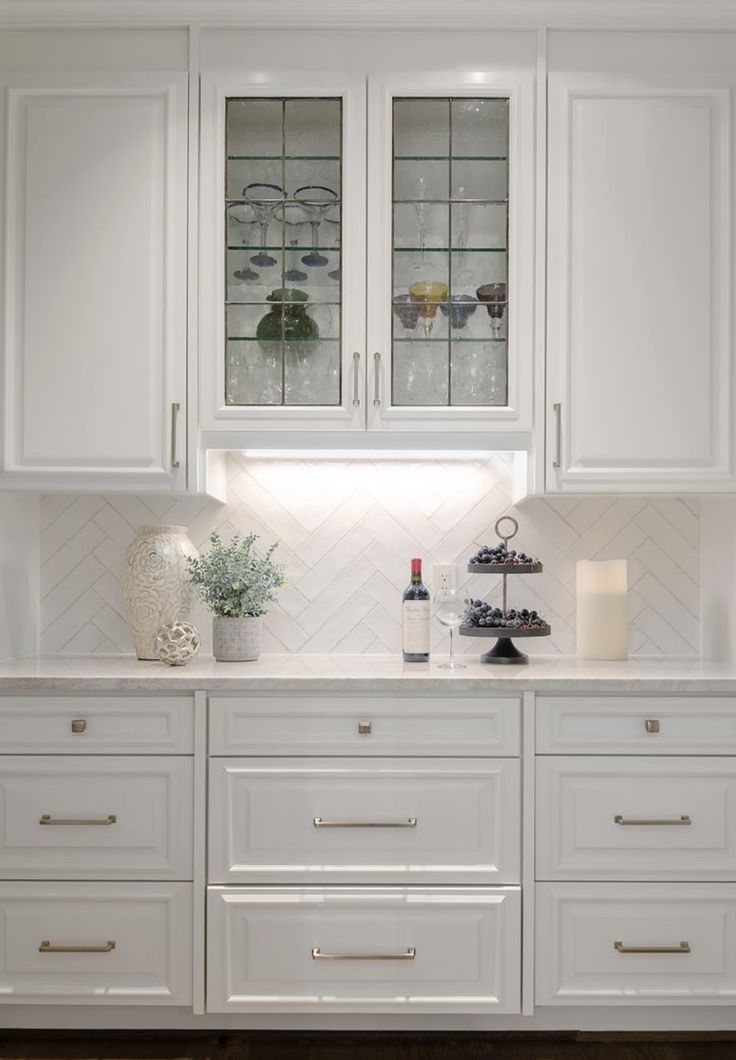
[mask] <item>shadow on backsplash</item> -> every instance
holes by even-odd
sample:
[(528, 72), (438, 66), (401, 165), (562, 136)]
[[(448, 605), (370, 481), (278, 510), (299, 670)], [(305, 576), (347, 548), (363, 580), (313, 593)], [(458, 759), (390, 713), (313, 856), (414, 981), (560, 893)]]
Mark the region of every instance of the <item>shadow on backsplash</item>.
[[(41, 653), (46, 654), (131, 653), (133, 643), (124, 617), (121, 581), (124, 550), (141, 523), (185, 524), (195, 545), (204, 546), (212, 529), (256, 531), (264, 546), (277, 539), (289, 582), (275, 610), (265, 619), (264, 651), (271, 653), (398, 653), (400, 649), (400, 602), (412, 555), (422, 555), (428, 579), (434, 563), (454, 563), (473, 595), (496, 601), (501, 587), (495, 579), (466, 576), (465, 563), (479, 545), (493, 541), (493, 526), (500, 514), (513, 513), (519, 521), (518, 547), (542, 558), (545, 573), (510, 585), (510, 605), (538, 609), (552, 624), (552, 637), (524, 645), (530, 654), (571, 654), (575, 648), (575, 560), (627, 557), (629, 574), (630, 648), (632, 654), (698, 656), (700, 639), (698, 564), (700, 521), (698, 501), (684, 498), (609, 497), (529, 499), (513, 507), (511, 458), (498, 452), (485, 459), (440, 460), (256, 459), (233, 453), (228, 458), (228, 503), (224, 506), (199, 497), (47, 495), (41, 501)], [(192, 618), (203, 634), (203, 651), (211, 651), (211, 618), (198, 604)], [(447, 635), (433, 622), (433, 651), (447, 651)], [(479, 655), (479, 642), (458, 638), (459, 651)]]

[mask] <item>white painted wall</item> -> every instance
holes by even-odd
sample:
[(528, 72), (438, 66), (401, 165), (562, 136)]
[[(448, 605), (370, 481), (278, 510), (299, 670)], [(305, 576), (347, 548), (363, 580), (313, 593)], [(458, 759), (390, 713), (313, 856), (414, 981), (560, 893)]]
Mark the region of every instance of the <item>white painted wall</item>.
[(38, 648), (39, 610), (39, 574), (40, 570), (39, 551), (40, 536), (39, 527), (39, 497), (33, 494), (0, 493), (0, 659), (15, 658), (35, 653)]
[(707, 659), (722, 661), (736, 661), (736, 496), (703, 498), (701, 502), (701, 602), (702, 624), (702, 656)]

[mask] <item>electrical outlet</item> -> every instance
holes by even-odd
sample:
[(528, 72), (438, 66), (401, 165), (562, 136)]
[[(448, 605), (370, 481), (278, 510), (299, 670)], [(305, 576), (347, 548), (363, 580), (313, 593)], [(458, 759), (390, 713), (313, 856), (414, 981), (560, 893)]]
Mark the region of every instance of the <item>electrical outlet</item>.
[(456, 587), (456, 574), (454, 565), (450, 564), (434, 564), (432, 568), (432, 587), (435, 594), (443, 590), (448, 590)]

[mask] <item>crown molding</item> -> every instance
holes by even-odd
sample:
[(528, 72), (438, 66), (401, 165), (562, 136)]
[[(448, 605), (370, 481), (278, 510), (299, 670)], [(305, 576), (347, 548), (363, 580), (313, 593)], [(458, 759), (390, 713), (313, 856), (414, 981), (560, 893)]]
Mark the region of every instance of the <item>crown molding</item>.
[(377, 28), (416, 29), (518, 28), (641, 29), (662, 30), (673, 29), (708, 30), (736, 28), (736, 0), (450, 0), (363, 0), (266, 0), (0, 0), (0, 23), (9, 26), (94, 26), (117, 25), (185, 27), (191, 25), (314, 28)]

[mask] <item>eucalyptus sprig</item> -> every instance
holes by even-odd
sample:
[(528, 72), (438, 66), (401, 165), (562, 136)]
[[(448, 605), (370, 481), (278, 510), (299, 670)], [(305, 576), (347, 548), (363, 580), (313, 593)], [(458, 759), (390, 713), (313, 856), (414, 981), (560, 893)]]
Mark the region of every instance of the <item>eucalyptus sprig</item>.
[(199, 556), (188, 560), (190, 581), (197, 586), (201, 599), (213, 614), (223, 617), (257, 617), (266, 613), (268, 604), (276, 600), (276, 591), (286, 583), (282, 566), (271, 560), (278, 543), (272, 544), (263, 555), (255, 546), (258, 535), (251, 533), (243, 537), (239, 532), (235, 534), (229, 544), (224, 544), (218, 532), (214, 531), (210, 536), (210, 549)]

